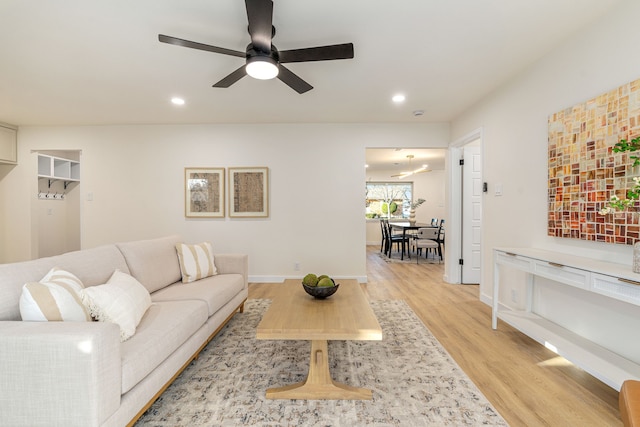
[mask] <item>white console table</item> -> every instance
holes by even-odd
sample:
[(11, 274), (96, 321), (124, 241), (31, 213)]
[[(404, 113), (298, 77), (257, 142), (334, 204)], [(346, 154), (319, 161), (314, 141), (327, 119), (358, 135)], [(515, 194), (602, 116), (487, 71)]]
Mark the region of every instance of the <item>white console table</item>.
[[(492, 328), (497, 330), (498, 318), (549, 348), (618, 391), (625, 379), (640, 379), (640, 365), (592, 342), (579, 335), (532, 312), (533, 304), (533, 295), (536, 276), (547, 278), (566, 286), (571, 286), (609, 298), (617, 299), (640, 307), (640, 274), (633, 273), (630, 265), (612, 263), (550, 251), (531, 248), (494, 248), (494, 272), (492, 322)], [(527, 273), (526, 309), (515, 310), (500, 304), (499, 300), (500, 280), (500, 265), (507, 266)], [(629, 339), (638, 339), (634, 336)]]

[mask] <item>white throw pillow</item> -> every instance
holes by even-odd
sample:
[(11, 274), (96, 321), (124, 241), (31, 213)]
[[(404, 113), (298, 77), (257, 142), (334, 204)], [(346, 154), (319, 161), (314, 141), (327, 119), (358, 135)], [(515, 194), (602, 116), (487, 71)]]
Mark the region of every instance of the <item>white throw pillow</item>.
[(189, 245), (180, 243), (176, 244), (176, 248), (179, 260), (183, 283), (188, 283), (218, 274), (215, 265), (212, 247), (210, 243), (205, 242), (199, 244)]
[(23, 321), (91, 321), (91, 317), (81, 301), (80, 294), (83, 288), (82, 282), (72, 273), (53, 267), (40, 282), (34, 282), (26, 283), (23, 287), (19, 302), (21, 316)]
[(151, 304), (150, 294), (145, 287), (133, 277), (117, 269), (106, 284), (87, 287), (81, 292), (82, 301), (89, 310), (92, 316), (99, 321), (115, 323), (120, 327), (120, 335), (121, 341), (125, 341), (135, 334), (136, 329), (141, 319)]

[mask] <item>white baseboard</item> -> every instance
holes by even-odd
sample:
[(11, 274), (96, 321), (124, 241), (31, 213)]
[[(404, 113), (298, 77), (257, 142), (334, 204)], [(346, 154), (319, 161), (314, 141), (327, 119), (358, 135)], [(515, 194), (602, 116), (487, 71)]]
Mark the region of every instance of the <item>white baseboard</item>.
[(493, 306), (493, 298), (483, 293), (481, 293), (480, 296), (480, 301), (491, 307)]

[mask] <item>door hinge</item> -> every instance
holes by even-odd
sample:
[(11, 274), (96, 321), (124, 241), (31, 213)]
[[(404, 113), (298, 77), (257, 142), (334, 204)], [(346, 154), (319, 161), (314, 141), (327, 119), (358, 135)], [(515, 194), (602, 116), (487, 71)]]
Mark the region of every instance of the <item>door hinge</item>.
[(460, 259), (459, 260), (459, 265), (463, 265), (464, 263), (462, 258)]
[(464, 159), (460, 159), (459, 161), (459, 165), (462, 166), (464, 165)]

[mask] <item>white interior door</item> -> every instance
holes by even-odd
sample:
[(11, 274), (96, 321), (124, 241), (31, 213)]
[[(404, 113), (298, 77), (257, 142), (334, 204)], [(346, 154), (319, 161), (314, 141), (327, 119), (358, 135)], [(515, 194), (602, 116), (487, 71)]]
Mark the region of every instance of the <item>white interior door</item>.
[(482, 170), (481, 147), (475, 144), (463, 146), (463, 154), (464, 162), (462, 182), (463, 189), (462, 194), (462, 257), (463, 258), (461, 284), (475, 284), (480, 283), (481, 275), (481, 235), (482, 213)]

